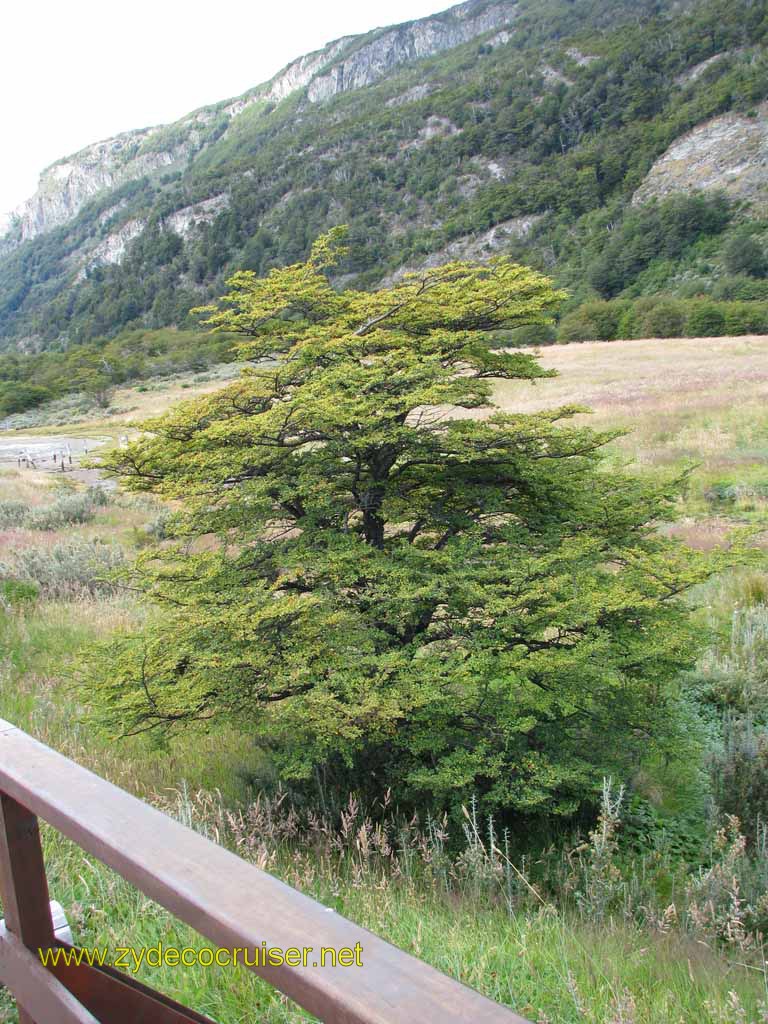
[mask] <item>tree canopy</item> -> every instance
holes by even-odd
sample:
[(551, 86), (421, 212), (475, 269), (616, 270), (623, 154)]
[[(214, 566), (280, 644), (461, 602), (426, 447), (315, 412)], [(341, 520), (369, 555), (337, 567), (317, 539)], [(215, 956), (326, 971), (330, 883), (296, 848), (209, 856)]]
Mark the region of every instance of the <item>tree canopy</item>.
[(530, 414), (503, 413), (493, 406), (495, 380), (531, 382), (550, 376), (531, 354), (493, 349), (494, 332), (548, 320), (562, 296), (546, 277), (500, 256), (483, 265), (453, 261), (372, 292), (334, 289), (327, 276), (344, 252), (344, 230), (335, 229), (315, 243), (309, 260), (259, 276), (237, 272), (224, 299), (203, 310), (208, 325), (241, 334), (240, 355), (251, 363), (237, 382), (149, 422), (141, 438), (103, 461), (129, 488), (151, 491), (175, 504), (170, 540), (144, 553), (129, 575), (158, 608), (142, 636), (116, 640), (95, 697), (113, 727), (132, 732), (229, 717), (269, 748), (284, 777), (307, 778), (317, 769), (353, 788), (382, 792), (392, 786), (403, 801), (445, 807), (478, 793), (487, 807), (517, 814), (574, 813), (607, 772), (626, 772), (675, 733), (676, 678), (694, 657), (696, 644), (680, 594), (708, 573), (708, 564), (658, 534), (657, 523), (672, 516), (673, 492), (608, 465), (604, 447), (616, 436), (573, 423), (574, 407)]

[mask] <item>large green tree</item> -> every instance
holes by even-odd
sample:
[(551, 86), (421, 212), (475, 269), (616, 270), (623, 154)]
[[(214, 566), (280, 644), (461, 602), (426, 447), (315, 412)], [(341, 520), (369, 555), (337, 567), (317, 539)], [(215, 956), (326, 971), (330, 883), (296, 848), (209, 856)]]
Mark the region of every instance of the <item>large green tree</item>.
[(317, 242), (307, 262), (272, 271), (264, 278), (238, 272), (226, 297), (207, 310), (207, 324), (243, 334), (241, 356), (252, 363), (237, 382), (147, 424), (143, 437), (105, 462), (127, 485), (177, 502), (169, 540), (145, 554), (130, 575), (159, 608), (143, 636), (121, 638), (111, 651), (97, 697), (121, 729), (132, 731), (229, 717), (270, 747), (283, 775), (301, 779), (320, 766), (345, 784), (380, 791), (389, 786), (416, 804), (448, 805), (476, 791), (490, 807), (529, 814), (574, 812), (606, 772), (627, 772), (671, 734), (679, 669), (690, 664), (695, 646), (679, 596), (707, 568), (660, 536), (655, 524), (670, 515), (670, 495), (636, 478), (607, 468), (603, 451), (613, 436), (570, 423), (574, 407), (528, 415), (501, 413), (493, 407), (494, 381), (536, 381), (548, 376), (532, 355), (493, 349), (494, 332), (547, 320), (561, 297), (548, 279), (503, 257), (482, 265), (452, 263), (371, 293), (333, 289), (327, 274), (343, 251), (343, 232), (337, 229)]

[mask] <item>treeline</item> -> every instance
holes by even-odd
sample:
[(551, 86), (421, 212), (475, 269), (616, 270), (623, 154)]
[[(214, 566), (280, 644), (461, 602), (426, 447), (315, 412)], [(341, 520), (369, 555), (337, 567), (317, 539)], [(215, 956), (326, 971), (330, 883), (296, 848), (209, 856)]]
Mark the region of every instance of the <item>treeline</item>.
[(0, 355), (0, 417), (22, 412), (69, 393), (85, 393), (106, 405), (111, 388), (140, 380), (190, 371), (202, 372), (214, 364), (232, 360), (232, 337), (224, 334), (169, 329), (125, 332), (113, 339), (101, 338), (86, 344), (72, 346), (63, 351), (50, 350), (35, 354), (24, 354), (13, 351)]
[(557, 341), (563, 343), (596, 340), (607, 341), (650, 337), (663, 338), (696, 337), (712, 337), (734, 335), (768, 334), (768, 293), (765, 301), (743, 301), (721, 302), (705, 298), (682, 299), (669, 295), (660, 294), (632, 300), (590, 301), (563, 317), (556, 334)]

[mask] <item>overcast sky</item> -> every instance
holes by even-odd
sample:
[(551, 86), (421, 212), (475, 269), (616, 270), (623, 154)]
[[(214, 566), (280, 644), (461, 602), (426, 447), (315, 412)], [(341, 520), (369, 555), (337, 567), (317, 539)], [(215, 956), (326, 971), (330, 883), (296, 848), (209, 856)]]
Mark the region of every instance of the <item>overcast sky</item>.
[(3, 41), (0, 59), (0, 86), (4, 159), (0, 163), (0, 213), (9, 211), (34, 192), (41, 169), (93, 142), (129, 129), (170, 122), (200, 106), (237, 95), (273, 76), (287, 62), (340, 36), (424, 16), (452, 5), (450, 0), (285, 0), (268, 2), (235, 0), (219, 3), (197, 0), (134, 0), (130, 5), (109, 0), (8, 0), (0, 17)]

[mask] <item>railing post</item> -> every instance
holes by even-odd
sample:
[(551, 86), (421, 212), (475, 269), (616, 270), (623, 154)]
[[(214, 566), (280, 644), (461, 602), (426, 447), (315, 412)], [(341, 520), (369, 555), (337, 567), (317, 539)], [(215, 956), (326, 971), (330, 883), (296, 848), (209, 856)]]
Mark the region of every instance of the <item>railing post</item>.
[[(55, 943), (47, 882), (37, 817), (6, 794), (0, 794), (0, 895), (3, 905), (6, 928), (37, 956), (37, 948), (47, 948)], [(33, 1024), (31, 1017), (19, 1006), (19, 1024)]]

